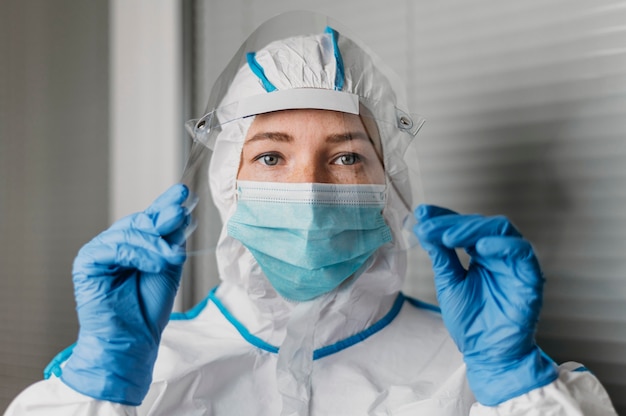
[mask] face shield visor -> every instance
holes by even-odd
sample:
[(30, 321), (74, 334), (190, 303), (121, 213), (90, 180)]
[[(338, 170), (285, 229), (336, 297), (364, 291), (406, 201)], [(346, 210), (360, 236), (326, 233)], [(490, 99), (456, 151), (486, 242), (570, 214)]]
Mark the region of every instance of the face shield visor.
[[(214, 253), (218, 240), (245, 245), (267, 275), (302, 276), (303, 280), (318, 280), (323, 287), (338, 275), (345, 279), (364, 270), (371, 255), (382, 246), (405, 249), (410, 245), (411, 211), (422, 195), (415, 137), (424, 120), (408, 112), (401, 88), (395, 77), (377, 57), (332, 19), (308, 12), (291, 12), (272, 19), (261, 26), (247, 39), (215, 84), (204, 115), (185, 124), (193, 143), (182, 180), (196, 196), (196, 230), (188, 240), (188, 254), (192, 256)], [(332, 271), (332, 276), (320, 275), (321, 270)], [(265, 256), (279, 261), (264, 261)]]

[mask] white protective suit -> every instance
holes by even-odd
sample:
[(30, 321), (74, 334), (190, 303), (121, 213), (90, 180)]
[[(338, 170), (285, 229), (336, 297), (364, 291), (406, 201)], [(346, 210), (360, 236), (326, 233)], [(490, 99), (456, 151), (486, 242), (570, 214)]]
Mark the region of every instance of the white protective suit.
[[(409, 170), (403, 159), (404, 150), (421, 123), (406, 116), (406, 105), (381, 64), (366, 49), (340, 33), (337, 42), (344, 70), (342, 91), (336, 91), (338, 61), (330, 33), (323, 31), (327, 21), (314, 15), (316, 30), (303, 37), (289, 37), (255, 49), (256, 59), (277, 91), (269, 93), (241, 56), (252, 44), (247, 43), (214, 88), (209, 110), (239, 102), (238, 109), (214, 113), (230, 113), (235, 122), (220, 121), (215, 137), (196, 131), (216, 122), (195, 123), (195, 137), (213, 149), (210, 176), (212, 196), (225, 225), (237, 206), (235, 184), (244, 137), (253, 119), (252, 113), (303, 107), (341, 110), (355, 104), (350, 94), (356, 95), (358, 109), (377, 122), (375, 129), (368, 125), (378, 149), (382, 153), (387, 176), (388, 194), (384, 216), (393, 234), (393, 242), (380, 248), (368, 263), (366, 271), (327, 294), (308, 302), (294, 303), (283, 300), (270, 285), (252, 255), (223, 229), (216, 249), (221, 283), (206, 300), (187, 313), (174, 315), (163, 333), (150, 391), (139, 408), (91, 399), (72, 390), (56, 378), (62, 370), (63, 355), (49, 368), (50, 378), (30, 386), (15, 399), (5, 415), (368, 415), (615, 415), (609, 397), (597, 379), (577, 363), (560, 365), (557, 381), (491, 408), (476, 403), (467, 382), (463, 358), (445, 328), (437, 308), (403, 296), (400, 291), (405, 277), (407, 240), (404, 223), (412, 216)], [(308, 30), (299, 14), (279, 18), (297, 22), (298, 30)], [(250, 104), (247, 98), (265, 95), (274, 99)], [(311, 89), (329, 91), (330, 95), (307, 96)], [(280, 27), (280, 20), (271, 22), (271, 27)], [(285, 91), (296, 91), (295, 95), (279, 94)]]

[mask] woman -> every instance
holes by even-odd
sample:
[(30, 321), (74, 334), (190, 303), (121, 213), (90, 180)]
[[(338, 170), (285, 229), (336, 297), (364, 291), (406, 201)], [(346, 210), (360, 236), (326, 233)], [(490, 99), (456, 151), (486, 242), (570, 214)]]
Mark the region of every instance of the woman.
[[(151, 414), (263, 415), (390, 414), (484, 415), (509, 414), (616, 414), (599, 380), (575, 362), (557, 366), (535, 344), (534, 333), (541, 305), (543, 278), (531, 246), (505, 218), (460, 215), (446, 209), (421, 204), (413, 214), (409, 164), (403, 155), (422, 122), (407, 114), (405, 102), (384, 66), (371, 53), (318, 16), (297, 13), (282, 16), (265, 24), (248, 40), (215, 85), (205, 116), (189, 125), (196, 142), (213, 150), (209, 174), (212, 196), (224, 223), (217, 248), (218, 269), (223, 283), (192, 311), (169, 317), (185, 257), (184, 243), (190, 221), (189, 188), (176, 184), (145, 211), (121, 220), (80, 250), (73, 269), (80, 328), (77, 344), (49, 367), (50, 378), (30, 387), (16, 399), (6, 414)], [(411, 244), (406, 225), (416, 215), (415, 232), (432, 259), (440, 310), (400, 294), (406, 270), (406, 250)], [(454, 249), (463, 247), (473, 258), (467, 270), (460, 264)]]

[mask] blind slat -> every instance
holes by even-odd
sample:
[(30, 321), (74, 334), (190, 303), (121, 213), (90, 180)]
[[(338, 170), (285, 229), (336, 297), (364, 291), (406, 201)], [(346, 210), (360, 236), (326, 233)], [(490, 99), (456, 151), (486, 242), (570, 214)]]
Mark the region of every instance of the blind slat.
[[(361, 3), (324, 1), (315, 2), (269, 0), (260, 5), (251, 2), (245, 16), (245, 33), (275, 13), (301, 7), (326, 13), (347, 24), (407, 81), (411, 110), (425, 116), (427, 121), (419, 136), (420, 165), (427, 202), (444, 205), (463, 212), (498, 213), (508, 215), (536, 247), (547, 279), (544, 313), (539, 330), (540, 345), (557, 360), (581, 360), (603, 381), (620, 413), (626, 414), (626, 292), (626, 209), (626, 117), (626, 4), (620, 1), (550, 0), (503, 2), (496, 0), (398, 1)], [(412, 250), (406, 292), (429, 301), (435, 300), (430, 263), (423, 252)], [(223, 48), (216, 40), (210, 47), (221, 55)]]

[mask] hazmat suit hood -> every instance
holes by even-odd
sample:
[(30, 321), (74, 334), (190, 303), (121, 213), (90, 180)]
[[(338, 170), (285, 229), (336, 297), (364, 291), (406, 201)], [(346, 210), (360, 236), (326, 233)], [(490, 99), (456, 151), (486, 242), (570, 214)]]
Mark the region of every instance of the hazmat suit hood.
[[(289, 384), (289, 373), (307, 364), (294, 359), (295, 355), (307, 357), (311, 351), (356, 334), (374, 324), (389, 311), (403, 285), (406, 269), (406, 250), (411, 244), (409, 235), (414, 191), (418, 184), (410, 182), (411, 165), (417, 165), (417, 160), (405, 162), (405, 152), (422, 124), (421, 118), (409, 115), (403, 93), (395, 77), (372, 52), (355, 41), (341, 25), (325, 17), (310, 13), (294, 12), (272, 19), (256, 30), (242, 46), (215, 84), (204, 116), (187, 124), (196, 141), (211, 149), (212, 153), (208, 176), (212, 198), (220, 214), (223, 225), (216, 251), (219, 274), (222, 283), (216, 292), (230, 312), (255, 336), (270, 344), (280, 346), (279, 368), (286, 372), (285, 386)], [(359, 114), (383, 163), (386, 174), (387, 202), (382, 214), (392, 233), (393, 241), (383, 246), (369, 259), (360, 275), (349, 278), (336, 289), (311, 301), (296, 303), (281, 298), (273, 288), (250, 252), (237, 240), (227, 234), (226, 225), (237, 208), (236, 182), (244, 140), (256, 114), (299, 108), (323, 109)]]

